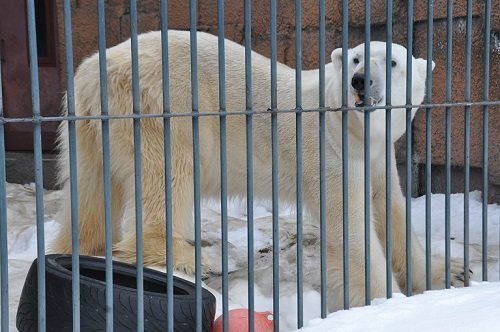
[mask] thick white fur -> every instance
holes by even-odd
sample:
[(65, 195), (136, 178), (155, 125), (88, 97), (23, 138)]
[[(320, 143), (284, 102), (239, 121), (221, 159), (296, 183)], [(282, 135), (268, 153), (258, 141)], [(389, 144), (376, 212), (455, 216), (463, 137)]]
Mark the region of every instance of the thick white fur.
[[(77, 121), (78, 188), (80, 253), (90, 255), (102, 255), (105, 246), (101, 122), (97, 120)], [(142, 119), (141, 123), (142, 181), (144, 248), (144, 264), (165, 264), (164, 139), (162, 119)], [(172, 249), (175, 268), (190, 273), (194, 272), (194, 249), (187, 239), (192, 239), (193, 219), (193, 170), (191, 117), (180, 117), (171, 119), (172, 197), (173, 229)], [(112, 218), (114, 230), (114, 255), (131, 262), (135, 262), (135, 214), (135, 204), (132, 120), (110, 120)], [(326, 211), (328, 246), (328, 285), (331, 311), (342, 308), (342, 158), (341, 113), (329, 111), (326, 115)], [(364, 305), (364, 296), (363, 113), (354, 111), (349, 113), (349, 232), (350, 306)], [(371, 117), (371, 184), (372, 200), (371, 257), (371, 298), (385, 296), (385, 142), (385, 110), (376, 110)], [(139, 58), (141, 113), (158, 114), (162, 112), (162, 81), (160, 32), (139, 35)], [(189, 32), (169, 31), (170, 106), (173, 113), (191, 113), (190, 52)], [(107, 50), (109, 114), (132, 114), (130, 41), (126, 41)], [(303, 198), (305, 207), (315, 221), (319, 221), (319, 164), (318, 113), (303, 113)], [(202, 197), (219, 199), (220, 195), (219, 117), (200, 117), (200, 165)], [(200, 32), (198, 36), (199, 112), (218, 112), (218, 66), (216, 37)], [(295, 203), (296, 174), (295, 113), (283, 113), (278, 115), (279, 137), (279, 197), (283, 202)], [(245, 116), (227, 116), (228, 196), (246, 197), (246, 157)], [(269, 200), (271, 196), (271, 114), (253, 115), (254, 193), (256, 198)], [(391, 170), (394, 291), (405, 290), (405, 201), (400, 189), (393, 148)], [(76, 115), (100, 115), (101, 109), (98, 54), (94, 54), (81, 64), (75, 76)], [(226, 40), (226, 110), (245, 111), (244, 47)], [(60, 215), (63, 228), (53, 244), (52, 252), (71, 253), (70, 197), (67, 126), (63, 124), (60, 130), (60, 180), (64, 185), (65, 196)], [(270, 60), (252, 52), (253, 107), (254, 111), (266, 111), (270, 106)], [(394, 43), (392, 58), (398, 63), (392, 70), (392, 105), (404, 105), (406, 100), (406, 49)], [(341, 107), (341, 49), (332, 52), (332, 63), (326, 65), (326, 92), (328, 107)], [(278, 63), (278, 109), (293, 109), (295, 105), (295, 70)], [(371, 42), (371, 72), (373, 91), (383, 96), (385, 92), (385, 43)], [(425, 288), (424, 280), (425, 262), (422, 248), (412, 231), (412, 260), (413, 292), (422, 292)], [(303, 108), (318, 108), (318, 70), (303, 71)], [(424, 96), (426, 60), (413, 58), (412, 104), (420, 104)], [(354, 72), (363, 72), (364, 45), (349, 50), (349, 82)], [(405, 131), (405, 111), (392, 110), (392, 139), (397, 140)], [(443, 287), (443, 264), (435, 263), (433, 277), (434, 287)], [(118, 225), (128, 225), (123, 238), (118, 238)], [(210, 260), (203, 255), (203, 267), (209, 269)], [(352, 91), (348, 90), (349, 106), (354, 106)], [(354, 66), (354, 56), (361, 61)], [(454, 269), (454, 276), (460, 273), (459, 269)]]

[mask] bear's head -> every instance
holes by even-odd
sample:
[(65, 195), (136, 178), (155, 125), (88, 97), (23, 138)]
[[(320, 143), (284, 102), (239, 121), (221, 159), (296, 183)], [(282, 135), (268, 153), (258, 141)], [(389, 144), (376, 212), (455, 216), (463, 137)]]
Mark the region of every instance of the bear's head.
[[(364, 106), (365, 94), (365, 45), (361, 44), (356, 47), (348, 50), (347, 59), (347, 83), (345, 88), (347, 93), (347, 107)], [(371, 106), (385, 106), (387, 101), (386, 92), (386, 43), (374, 41), (370, 43), (370, 95), (368, 99)], [(406, 105), (407, 57), (407, 49), (399, 44), (392, 44), (391, 71), (391, 106)], [(334, 72), (330, 74), (331, 80), (328, 86), (327, 95), (329, 106), (336, 108), (340, 107), (342, 103), (342, 47), (332, 51), (332, 65)], [(421, 58), (417, 59), (412, 56), (412, 69), (411, 80), (412, 84), (411, 99), (412, 106), (421, 104), (425, 96), (427, 60)], [(371, 116), (371, 138), (385, 138), (385, 109), (376, 109)], [(393, 109), (391, 113), (392, 119), (392, 136), (394, 142), (405, 132), (405, 123), (406, 115), (405, 108), (400, 109)], [(363, 110), (354, 115), (355, 120), (363, 121)], [(412, 119), (418, 108), (414, 107), (412, 111)], [(432, 70), (435, 65), (432, 61)]]

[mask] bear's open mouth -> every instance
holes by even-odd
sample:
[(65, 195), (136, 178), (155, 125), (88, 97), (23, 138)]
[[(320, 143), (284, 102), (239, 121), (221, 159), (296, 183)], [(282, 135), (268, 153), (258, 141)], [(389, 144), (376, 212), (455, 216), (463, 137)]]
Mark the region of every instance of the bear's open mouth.
[(368, 103), (365, 104), (365, 95), (355, 94), (355, 106), (358, 107), (370, 106), (374, 106), (380, 103), (382, 99), (383, 98), (376, 99), (372, 97), (371, 96), (368, 100)]

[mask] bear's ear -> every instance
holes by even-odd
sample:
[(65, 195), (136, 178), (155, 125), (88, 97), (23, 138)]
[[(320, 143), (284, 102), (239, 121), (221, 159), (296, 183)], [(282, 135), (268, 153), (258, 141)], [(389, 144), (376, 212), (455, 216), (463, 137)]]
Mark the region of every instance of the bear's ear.
[(342, 61), (342, 48), (338, 48), (334, 50), (331, 55), (332, 62), (335, 64), (340, 64)]
[[(426, 75), (427, 67), (427, 60), (426, 60), (422, 58), (418, 58), (420, 59), (416, 59), (417, 69), (419, 72), (421, 74), (425, 76)], [(432, 62), (432, 71), (435, 67), (435, 65), (434, 61), (430, 61)]]

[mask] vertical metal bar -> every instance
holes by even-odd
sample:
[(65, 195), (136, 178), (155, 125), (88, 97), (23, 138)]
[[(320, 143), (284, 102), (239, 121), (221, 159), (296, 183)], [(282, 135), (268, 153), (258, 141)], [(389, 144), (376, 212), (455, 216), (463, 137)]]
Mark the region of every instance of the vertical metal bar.
[(226, 154), (227, 150), (226, 137), (226, 116), (222, 114), (226, 111), (225, 80), (224, 25), (224, 0), (218, 0), (217, 4), (218, 10), (218, 53), (219, 97), (220, 125), (220, 156), (221, 200), (221, 216), (222, 250), (222, 297), (223, 319), (223, 331), (229, 331), (228, 320), (229, 297), (228, 292), (228, 234), (227, 211), (227, 158)]
[[(105, 216), (105, 248), (106, 266), (105, 270), (106, 288), (106, 332), (113, 332), (113, 284), (112, 239), (111, 208), (110, 171), (110, 155), (109, 132), (109, 119), (102, 119), (102, 135), (103, 157), (103, 168)], [(101, 115), (108, 115), (108, 100), (106, 50), (105, 13), (105, 5), (104, 0), (98, 0), (98, 7), (99, 55), (100, 77)]]
[[(319, 139), (320, 165), (320, 252), (321, 284), (321, 317), (325, 318), (327, 314), (327, 272), (326, 274), (327, 265), (326, 261), (327, 243), (326, 197), (326, 159), (325, 155), (326, 123), (326, 113), (322, 110), (319, 114), (319, 125), (320, 135)], [(325, 0), (320, 0), (319, 4), (320, 8), (319, 52), (320, 56), (319, 73), (320, 90), (319, 95), (319, 104), (320, 108), (325, 107), (325, 25), (326, 17)]]
[[(469, 196), (470, 184), (469, 180), (470, 176), (470, 106), (465, 106), (464, 113), (465, 113), (464, 126), (465, 130), (464, 137), (464, 165), (465, 171), (464, 194), (464, 269), (465, 267), (464, 276), (464, 286), (469, 286)], [(466, 36), (465, 65), (465, 91), (464, 96), (466, 102), (470, 102), (470, 89), (471, 67), (472, 37), (472, 0), (467, 0), (467, 7)]]
[[(297, 327), (300, 328), (303, 326), (303, 242), (303, 223), (302, 168), (302, 113), (298, 112), (296, 114), (296, 191), (296, 198), (297, 202), (296, 206), (297, 230)], [(301, 0), (295, 0), (295, 41), (296, 75), (295, 79), (296, 109), (301, 111), (302, 107), (302, 25)]]
[[(142, 218), (142, 200), (141, 141), (141, 127), (140, 118), (133, 118), (134, 142), (134, 166), (135, 200), (136, 230), (136, 240), (137, 292), (137, 331), (140, 332), (144, 331), (144, 295), (143, 272), (143, 241)], [(137, 18), (137, 5), (136, 0), (130, 0), (130, 22), (131, 44), (132, 74), (132, 85), (133, 111), (134, 115), (140, 115), (140, 95), (138, 57)]]
[[(348, 189), (349, 187), (348, 178), (348, 112), (347, 108), (348, 98), (347, 94), (348, 88), (348, 43), (348, 0), (343, 0), (342, 3), (342, 191), (343, 213), (343, 227), (344, 237), (348, 232), (347, 228), (349, 221), (349, 198)], [(349, 260), (348, 249), (344, 240), (343, 255), (343, 303), (344, 309), (349, 309)]]
[[(71, 208), (72, 238), (72, 293), (73, 331), (80, 331), (80, 291), (79, 276), (80, 272), (79, 263), (78, 208), (77, 175), (76, 136), (75, 120), (68, 120), (69, 150), (70, 172), (70, 186)], [(71, 4), (69, 0), (64, 0), (64, 31), (66, 63), (66, 71), (67, 79), (66, 83), (67, 89), (67, 108), (69, 116), (75, 116), (75, 110), (74, 83), (73, 47), (71, 19)]]
[[(302, 37), (302, 26), (301, 22), (302, 18), (301, 4), (301, 0), (295, 0), (295, 54), (296, 60), (295, 81), (296, 109), (302, 109)], [(296, 114), (301, 115), (300, 112)]]
[[(482, 275), (483, 281), (488, 281), (488, 262), (487, 258), (488, 254), (488, 176), (488, 155), (489, 109), (488, 105), (483, 105), (483, 172), (482, 176), (483, 182), (482, 219)], [(491, 7), (491, 0), (485, 0), (485, 32), (484, 37), (485, 41), (483, 71), (483, 101), (489, 101), (489, 92), (490, 44)]]
[[(465, 106), (464, 111), (464, 125), (465, 129), (464, 138), (464, 171), (465, 175), (464, 184), (464, 286), (469, 286), (469, 211), (470, 169), (470, 106)], [(465, 76), (465, 87), (464, 98), (466, 102), (470, 102), (471, 89), (470, 85), (471, 71), (471, 46), (472, 24), (472, 0), (467, 0), (467, 7), (466, 32), (466, 53)]]
[(168, 34), (168, 9), (167, 0), (161, 0), (161, 29), (162, 51), (162, 76), (163, 114), (166, 116), (163, 118), (164, 132), (164, 153), (165, 175), (165, 194), (166, 216), (166, 270), (167, 274), (166, 278), (167, 286), (167, 332), (174, 332), (173, 299), (173, 265), (172, 242), (172, 197), (171, 158), (171, 119), (167, 116), (170, 112), (169, 76)]
[(0, 198), (0, 226), (0, 280), (1, 316), (1, 331), (8, 331), (9, 327), (9, 294), (8, 271), (8, 262), (7, 221), (6, 184), (5, 148), (4, 125), (3, 100), (2, 73), (1, 60), (0, 62)]
[(411, 213), (412, 175), (411, 171), (412, 143), (411, 103), (412, 105), (412, 56), (413, 34), (413, 0), (408, 0), (407, 17), (407, 65), (406, 88), (406, 279), (407, 295), (412, 296), (412, 280), (411, 276), (412, 272), (411, 265)]
[(202, 328), (202, 314), (201, 281), (201, 213), (200, 174), (199, 138), (199, 118), (196, 116), (199, 111), (198, 104), (198, 77), (197, 54), (197, 0), (190, 0), (190, 40), (191, 62), (191, 81), (192, 103), (192, 111), (193, 115), (192, 120), (193, 150), (194, 186), (194, 199), (195, 245), (195, 271), (196, 293), (196, 331), (201, 332)]
[(45, 297), (46, 293), (45, 282), (45, 252), (44, 229), (44, 213), (43, 190), (43, 169), (42, 158), (40, 108), (39, 89), (38, 64), (35, 17), (35, 13), (34, 0), (27, 0), (28, 25), (29, 57), (31, 84), (32, 111), (33, 117), (33, 138), (34, 142), (35, 172), (36, 204), (37, 245), (37, 250), (38, 264), (37, 268), (38, 286), (38, 330), (43, 332), (46, 328), (46, 306)]
[(327, 230), (326, 225), (326, 176), (325, 139), (326, 135), (325, 130), (325, 112), (322, 110), (319, 114), (320, 117), (319, 122), (320, 137), (319, 147), (320, 157), (320, 239), (321, 261), (321, 317), (326, 318), (328, 308), (327, 303), (326, 271), (326, 251), (327, 247), (326, 238), (326, 234)]
[[(391, 299), (392, 295), (392, 235), (391, 202), (391, 170), (392, 148), (392, 123), (391, 110), (389, 107), (386, 111), (386, 136), (385, 140), (386, 154), (386, 237), (386, 297)], [(393, 22), (393, 0), (388, 0), (386, 10), (386, 95), (386, 105), (391, 107), (392, 103), (392, 50), (393, 30), (392, 26)]]
[[(254, 332), (254, 231), (253, 208), (253, 125), (252, 114), (247, 113), (245, 120), (246, 130), (246, 149), (247, 191), (247, 237), (248, 241), (247, 245), (248, 249), (247, 253), (248, 263), (248, 308), (249, 312), (248, 329), (250, 332)], [(245, 80), (246, 102), (246, 111), (251, 113), (252, 109), (252, 83), (251, 44), (251, 20), (252, 0), (245, 0), (245, 20)]]
[[(365, 232), (364, 236), (365, 252), (365, 304), (368, 305), (371, 303), (370, 270), (370, 230), (371, 214), (370, 210), (371, 196), (371, 184), (370, 163), (371, 159), (370, 154), (370, 119), (371, 109), (364, 110), (364, 222)], [(370, 69), (370, 62), (371, 18), (371, 0), (365, 0), (365, 48), (364, 52), (365, 72), (364, 84), (365, 94), (365, 105), (369, 105), (370, 101), (370, 90), (371, 86)], [(348, 238), (348, 234), (346, 235), (345, 242)]]
[(272, 145), (272, 209), (273, 231), (273, 300), (274, 330), (279, 332), (279, 228), (278, 185), (278, 133), (277, 104), (277, 21), (277, 15), (276, 0), (271, 0), (270, 7), (271, 23), (271, 92), (271, 108), (272, 112), (271, 117)]
[[(432, 108), (427, 107), (426, 110), (426, 165), (425, 170), (426, 178), (425, 221), (425, 228), (426, 266), (426, 289), (428, 290), (432, 289), (431, 251), (431, 176), (432, 154), (431, 146), (432, 140)], [(434, 0), (428, 0), (428, 4), (427, 8), (428, 12), (427, 23), (427, 66), (426, 99), (426, 103), (429, 104), (432, 102), (432, 72), (433, 42), (433, 18)]]
[[(446, 175), (445, 204), (445, 287), (450, 289), (451, 285), (451, 235), (450, 221), (451, 203), (450, 199), (451, 191), (451, 108), (447, 105), (445, 109), (446, 114), (445, 125), (446, 129), (445, 152), (445, 171)], [(450, 104), (452, 95), (452, 58), (453, 50), (452, 46), (453, 36), (453, 0), (447, 0), (447, 46), (446, 69), (446, 83), (445, 102)]]
[(319, 108), (325, 107), (325, 69), (326, 57), (325, 55), (326, 49), (325, 45), (326, 41), (326, 7), (325, 0), (319, 0), (319, 62), (319, 84), (320, 88), (319, 93)]

